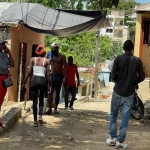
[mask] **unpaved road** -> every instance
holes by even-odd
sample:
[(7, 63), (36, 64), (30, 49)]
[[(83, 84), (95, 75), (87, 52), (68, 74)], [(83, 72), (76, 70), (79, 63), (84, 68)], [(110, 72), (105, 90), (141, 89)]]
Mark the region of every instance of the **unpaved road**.
[[(43, 116), (45, 123), (43, 126), (36, 127), (32, 127), (32, 123), (33, 119), (32, 112), (30, 112), (26, 115), (24, 119), (20, 119), (13, 127), (5, 132), (0, 138), (0, 150), (45, 150), (49, 149), (54, 150), (111, 150), (116, 148), (114, 147), (108, 146), (105, 142), (108, 137), (109, 137), (108, 133), (109, 123), (109, 115), (105, 113), (96, 111), (84, 111), (78, 110), (70, 111), (60, 110), (60, 114), (51, 116)], [(129, 149), (136, 150), (150, 150), (150, 120), (142, 120), (139, 122), (134, 120), (130, 118), (128, 131), (126, 141), (128, 143)], [(120, 122), (120, 117), (119, 115), (118, 126)], [(119, 125), (118, 128), (119, 130)]]

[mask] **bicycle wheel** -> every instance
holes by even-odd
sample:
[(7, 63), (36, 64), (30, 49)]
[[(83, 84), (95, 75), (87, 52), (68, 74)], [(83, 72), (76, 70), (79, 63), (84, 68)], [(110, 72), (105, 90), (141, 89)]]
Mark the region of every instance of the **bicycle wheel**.
[[(133, 116), (131, 117), (137, 120), (139, 120), (143, 118), (144, 116), (144, 106), (140, 98), (138, 96), (138, 100), (139, 104), (137, 108), (133, 103), (132, 111), (131, 109), (131, 114), (129, 115)], [(136, 100), (133, 101), (136, 103)]]

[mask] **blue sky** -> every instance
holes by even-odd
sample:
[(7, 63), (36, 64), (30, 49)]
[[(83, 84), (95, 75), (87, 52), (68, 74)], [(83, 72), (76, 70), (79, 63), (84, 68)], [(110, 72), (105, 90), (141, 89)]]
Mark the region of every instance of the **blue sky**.
[(146, 3), (150, 2), (149, 0), (134, 0), (137, 2)]

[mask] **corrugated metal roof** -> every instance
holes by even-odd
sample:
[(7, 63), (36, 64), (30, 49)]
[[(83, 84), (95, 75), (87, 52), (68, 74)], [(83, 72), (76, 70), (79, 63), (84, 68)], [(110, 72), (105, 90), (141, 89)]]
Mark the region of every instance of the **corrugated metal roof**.
[(134, 11), (138, 12), (143, 11), (150, 11), (150, 2), (148, 2), (148, 3), (137, 6), (136, 7)]
[(3, 12), (7, 9), (9, 8), (9, 5), (10, 7), (13, 3), (0, 2), (0, 17), (2, 13)]

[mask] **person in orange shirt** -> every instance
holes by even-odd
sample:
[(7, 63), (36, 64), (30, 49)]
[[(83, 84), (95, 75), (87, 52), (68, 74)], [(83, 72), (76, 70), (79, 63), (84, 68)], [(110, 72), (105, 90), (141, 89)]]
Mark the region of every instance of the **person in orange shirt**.
[[(63, 86), (65, 86), (65, 110), (68, 109), (68, 99), (69, 91), (72, 95), (72, 96), (69, 108), (72, 110), (74, 110), (73, 105), (76, 95), (76, 88), (75, 75), (75, 73), (78, 81), (77, 86), (81, 85), (80, 84), (79, 77), (78, 68), (77, 70), (77, 65), (73, 64), (73, 58), (74, 57), (70, 56), (68, 58), (68, 65), (67, 63), (68, 67), (68, 71), (67, 80), (67, 84)], [(65, 67), (63, 70), (63, 74), (65, 74)]]

